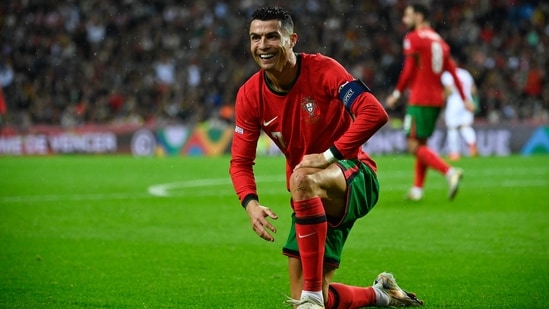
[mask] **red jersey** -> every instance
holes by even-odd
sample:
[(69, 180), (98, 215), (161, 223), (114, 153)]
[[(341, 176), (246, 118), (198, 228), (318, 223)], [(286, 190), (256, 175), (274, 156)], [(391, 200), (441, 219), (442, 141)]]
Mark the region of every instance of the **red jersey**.
[(445, 101), (444, 92), (444, 88), (441, 82), (441, 76), (444, 71), (448, 71), (453, 77), (461, 97), (465, 100), (462, 86), (456, 74), (456, 66), (450, 55), (450, 49), (446, 42), (431, 28), (427, 27), (423, 27), (410, 32), (405, 36), (403, 44), (403, 52), (405, 56), (404, 66), (396, 87), (397, 90), (401, 92), (410, 85), (411, 89), (409, 100), (410, 105), (442, 107)]
[(255, 160), (257, 143), (261, 130), (265, 132), (278, 146), (286, 158), (286, 176), (287, 184), (294, 167), (301, 161), (304, 155), (323, 152), (332, 146), (338, 150), (340, 156), (346, 159), (358, 158), (367, 164), (375, 171), (376, 167), (375, 163), (362, 149), (362, 145), (387, 122), (388, 117), (384, 109), (371, 92), (365, 92), (358, 96), (348, 109), (340, 99), (338, 91), (342, 85), (355, 79), (334, 59), (318, 54), (297, 54), (298, 73), (295, 82), (290, 91), (286, 93), (278, 93), (269, 88), (265, 73), (262, 69), (255, 74), (239, 89), (235, 103), (236, 123), (232, 146), (232, 158), (230, 164), (230, 172), (235, 190), (241, 202), (249, 195), (257, 196), (255, 180), (252, 168)]

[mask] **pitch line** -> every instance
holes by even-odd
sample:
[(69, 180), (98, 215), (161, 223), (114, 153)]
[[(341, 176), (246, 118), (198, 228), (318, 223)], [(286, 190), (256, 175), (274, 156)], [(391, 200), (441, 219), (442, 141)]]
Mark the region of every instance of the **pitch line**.
[[(160, 197), (179, 196), (189, 195), (189, 192), (176, 194), (173, 191), (191, 188), (199, 188), (219, 186), (227, 186), (231, 185), (231, 179), (219, 178), (217, 179), (204, 179), (180, 182), (161, 184), (150, 186), (147, 190), (149, 194)], [(541, 179), (531, 180), (504, 180), (499, 182), (495, 181), (488, 182), (484, 180), (482, 182), (468, 181), (466, 183), (471, 185), (468, 189), (499, 187), (513, 188), (514, 187), (540, 187), (549, 186), (549, 180)], [(381, 183), (382, 191), (401, 191), (409, 188), (409, 184), (404, 185), (400, 184), (396, 185)], [(284, 176), (272, 177), (256, 177), (257, 184), (266, 183), (280, 183), (284, 181)], [(446, 188), (446, 182), (441, 178), (440, 182), (435, 183), (428, 185), (434, 189)], [(202, 195), (218, 195), (226, 191), (212, 192), (211, 188), (199, 193)], [(263, 189), (261, 193), (272, 192), (282, 192), (283, 189), (278, 188), (274, 190), (271, 188), (267, 189)], [(228, 190), (228, 194), (234, 194), (232, 189)], [(197, 192), (192, 192), (196, 194)]]
[[(176, 189), (198, 188), (207, 187), (220, 186), (231, 185), (231, 179), (227, 178), (219, 178), (217, 179), (205, 179), (193, 180), (182, 182), (177, 182), (171, 183), (161, 184), (150, 186), (147, 190), (149, 194), (156, 196), (162, 197), (171, 196), (170, 191)], [(276, 176), (256, 177), (256, 181), (259, 183), (276, 182), (284, 182), (286, 177), (282, 175), (280, 176)]]
[[(99, 193), (63, 195), (29, 195), (7, 196), (0, 197), (0, 204), (11, 203), (21, 203), (44, 202), (100, 200), (129, 200), (144, 199), (154, 197), (168, 197), (205, 196), (234, 196), (234, 191), (229, 178), (214, 178), (210, 179), (201, 179), (161, 184), (152, 185), (148, 187), (146, 192), (121, 193), (103, 194)], [(481, 190), (492, 187), (510, 188), (533, 187), (549, 187), (549, 178), (525, 179), (524, 180), (516, 179), (493, 180), (480, 179), (476, 182), (474, 178), (467, 178), (464, 182), (464, 187), (467, 186), (467, 190)], [(409, 184), (389, 182), (382, 182), (382, 191), (404, 191), (409, 188)], [(267, 183), (285, 183), (285, 175), (274, 176), (256, 177), (258, 184)], [(276, 188), (272, 187), (260, 188), (261, 194), (282, 194), (285, 192), (283, 187), (277, 186)], [(433, 189), (445, 189), (446, 183), (441, 177), (441, 181), (428, 185)], [(382, 175), (379, 179), (396, 178), (392, 173), (389, 177)], [(220, 187), (213, 191), (212, 187)], [(544, 172), (540, 173), (544, 175), (548, 174)], [(406, 172), (406, 177), (410, 174)]]

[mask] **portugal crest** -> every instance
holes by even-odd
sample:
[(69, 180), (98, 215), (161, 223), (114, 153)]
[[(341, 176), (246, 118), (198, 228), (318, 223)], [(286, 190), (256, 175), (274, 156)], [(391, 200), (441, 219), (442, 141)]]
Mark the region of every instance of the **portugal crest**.
[(317, 105), (314, 99), (310, 97), (306, 97), (303, 99), (302, 106), (303, 110), (307, 112), (308, 114), (308, 122), (313, 123), (317, 121), (320, 115), (320, 113), (317, 107)]

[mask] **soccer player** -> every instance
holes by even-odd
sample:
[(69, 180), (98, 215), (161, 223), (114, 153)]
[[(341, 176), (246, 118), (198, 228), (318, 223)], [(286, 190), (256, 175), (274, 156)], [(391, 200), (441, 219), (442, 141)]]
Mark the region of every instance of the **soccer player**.
[[(444, 115), (445, 122), (447, 129), (447, 144), (449, 152), (449, 160), (454, 161), (459, 160), (461, 155), (460, 146), (460, 135), (467, 145), (469, 150), (469, 155), (473, 157), (477, 155), (476, 137), (476, 133), (472, 126), (474, 119), (474, 113), (466, 109), (455, 85), (454, 80), (449, 72), (442, 73), (441, 81), (444, 86), (446, 95), (446, 103)], [(457, 67), (457, 75), (461, 83), (466, 96), (470, 101), (475, 102), (474, 98), (476, 97), (477, 93), (476, 85), (472, 76), (465, 68)]]
[(449, 45), (432, 29), (428, 20), (429, 12), (428, 8), (421, 4), (413, 4), (406, 7), (401, 21), (412, 30), (405, 35), (403, 46), (403, 52), (405, 56), (404, 65), (395, 90), (387, 97), (386, 102), (388, 108), (394, 108), (403, 91), (410, 85), (410, 93), (403, 126), (407, 136), (408, 151), (416, 157), (414, 184), (406, 197), (411, 200), (421, 200), (423, 196), (423, 189), (428, 168), (432, 168), (445, 175), (449, 186), (448, 198), (452, 200), (456, 195), (463, 173), (462, 169), (452, 167), (447, 163), (436, 153), (427, 146), (427, 142), (435, 130), (437, 119), (444, 104), (444, 92), (440, 77), (444, 71), (448, 71), (454, 79), (458, 91), (467, 109), (474, 110), (473, 104), (465, 97), (462, 86), (457, 78), (455, 62), (451, 59)]
[(359, 308), (367, 306), (421, 306), (423, 302), (399, 288), (391, 273), (378, 274), (373, 286), (357, 287), (332, 282), (332, 278), (340, 263), (343, 246), (355, 221), (368, 213), (378, 201), (379, 189), (375, 163), (362, 149), (362, 145), (388, 121), (388, 115), (370, 89), (362, 82), (354, 78), (335, 60), (320, 54), (297, 53), (292, 51), (298, 40), (291, 17), (287, 10), (277, 7), (263, 7), (253, 13), (249, 27), (250, 51), (260, 70), (248, 79), (238, 91), (235, 106), (235, 127), (229, 172), (237, 195), (249, 218), (254, 232), (266, 241), (274, 241), (273, 233), (277, 231), (271, 220), (278, 218), (274, 211), (259, 202), (253, 168), (255, 163), (257, 142), (262, 130), (275, 142), (286, 158), (286, 188), (290, 193), (290, 203), (293, 210), (291, 230), (282, 251), (287, 256), (291, 295), (289, 303), (298, 308)]

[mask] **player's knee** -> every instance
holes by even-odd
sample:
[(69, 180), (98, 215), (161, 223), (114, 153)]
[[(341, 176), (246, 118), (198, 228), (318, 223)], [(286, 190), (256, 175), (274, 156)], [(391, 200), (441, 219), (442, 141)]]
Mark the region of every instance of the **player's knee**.
[(311, 198), (313, 197), (316, 190), (316, 182), (311, 174), (307, 172), (303, 169), (298, 169), (291, 174), (290, 181), (290, 189), (292, 196), (293, 200), (301, 200)]

